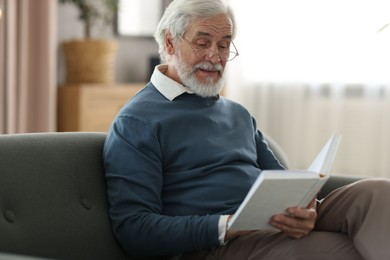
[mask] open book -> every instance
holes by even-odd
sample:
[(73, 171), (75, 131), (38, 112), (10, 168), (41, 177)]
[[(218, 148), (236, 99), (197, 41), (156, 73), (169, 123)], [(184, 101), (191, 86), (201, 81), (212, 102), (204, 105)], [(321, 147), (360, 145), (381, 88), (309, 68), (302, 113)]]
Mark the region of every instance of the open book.
[(341, 140), (341, 136), (337, 135), (333, 135), (325, 145), (310, 166), (306, 171), (288, 170), (263, 170), (253, 185), (242, 203), (232, 218), (229, 222), (228, 229), (237, 230), (249, 230), (276, 229), (268, 223), (273, 215), (281, 213), (285, 213), (287, 208), (296, 206), (301, 207), (307, 207), (311, 201), (317, 194), (329, 178), (329, 172), (335, 157), (337, 149)]

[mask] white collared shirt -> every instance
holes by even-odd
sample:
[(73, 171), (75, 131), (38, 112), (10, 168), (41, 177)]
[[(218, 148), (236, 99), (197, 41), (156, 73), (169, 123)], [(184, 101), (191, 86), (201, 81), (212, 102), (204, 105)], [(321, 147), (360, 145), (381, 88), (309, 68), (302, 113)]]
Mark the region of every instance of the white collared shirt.
[(157, 66), (156, 66), (153, 73), (151, 77), (151, 83), (156, 87), (159, 92), (169, 100), (171, 101), (175, 99), (177, 97), (186, 92), (192, 94), (194, 93), (191, 91), (183, 85), (165, 75), (168, 69), (168, 65), (166, 64), (162, 64)]

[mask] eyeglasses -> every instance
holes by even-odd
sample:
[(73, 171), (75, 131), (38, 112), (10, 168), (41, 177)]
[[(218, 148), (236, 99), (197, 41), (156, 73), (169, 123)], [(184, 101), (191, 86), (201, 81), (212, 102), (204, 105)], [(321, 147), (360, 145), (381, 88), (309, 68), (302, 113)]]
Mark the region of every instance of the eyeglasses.
[[(181, 39), (190, 47), (197, 58), (202, 59), (206, 57), (210, 58), (214, 56), (215, 55), (217, 55), (220, 60), (225, 62), (233, 60), (233, 59), (239, 55), (239, 54), (236, 47), (232, 41), (231, 43), (234, 48), (234, 51), (230, 51), (230, 47), (222, 48), (218, 48), (218, 52), (217, 53), (207, 47), (197, 44), (193, 43), (193, 44), (188, 41), (182, 37), (180, 35), (180, 39)], [(197, 46), (195, 47), (191, 46), (193, 45)]]

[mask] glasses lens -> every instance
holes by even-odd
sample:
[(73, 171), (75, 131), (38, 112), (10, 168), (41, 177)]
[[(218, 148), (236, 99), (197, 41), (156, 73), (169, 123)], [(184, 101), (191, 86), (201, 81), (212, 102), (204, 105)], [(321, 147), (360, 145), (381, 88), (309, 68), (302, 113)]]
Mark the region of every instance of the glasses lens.
[(199, 49), (195, 51), (195, 55), (199, 58), (203, 58), (206, 56), (211, 57), (214, 55), (218, 55), (222, 61), (229, 61), (233, 60), (237, 55), (238, 57), (238, 53), (234, 52), (235, 51), (222, 52), (218, 54), (209, 49), (207, 50), (199, 50)]
[(194, 53), (197, 58), (202, 59), (206, 57), (211, 57), (214, 55), (218, 55), (222, 61), (230, 61), (234, 59), (234, 58), (238, 56), (238, 53), (234, 51), (220, 52), (219, 54), (210, 49), (206, 49), (192, 48), (192, 49)]
[(229, 55), (227, 59), (227, 61), (230, 61), (234, 59), (237, 55), (237, 53), (232, 51), (231, 52), (230, 50)]

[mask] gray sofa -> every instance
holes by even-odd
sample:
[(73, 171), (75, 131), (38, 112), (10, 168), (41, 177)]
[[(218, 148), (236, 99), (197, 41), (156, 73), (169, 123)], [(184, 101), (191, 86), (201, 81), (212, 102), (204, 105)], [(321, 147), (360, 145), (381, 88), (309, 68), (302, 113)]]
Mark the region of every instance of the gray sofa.
[[(0, 135), (0, 259), (20, 259), (24, 256), (31, 256), (52, 259), (134, 259), (126, 256), (116, 241), (111, 231), (105, 187), (104, 171), (102, 163), (102, 150), (106, 133), (88, 133), (76, 132), (74, 133), (47, 133)], [(342, 177), (332, 177), (324, 189), (320, 196), (339, 186), (357, 179)], [(287, 164), (284, 153), (279, 152), (278, 146), (270, 138), (269, 143), (276, 154)]]

